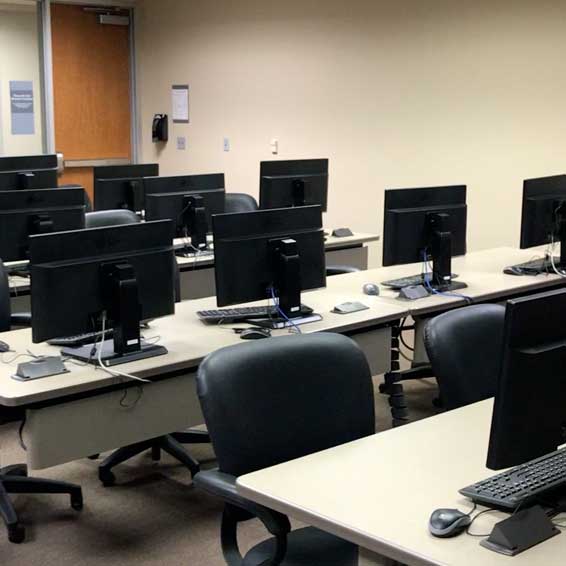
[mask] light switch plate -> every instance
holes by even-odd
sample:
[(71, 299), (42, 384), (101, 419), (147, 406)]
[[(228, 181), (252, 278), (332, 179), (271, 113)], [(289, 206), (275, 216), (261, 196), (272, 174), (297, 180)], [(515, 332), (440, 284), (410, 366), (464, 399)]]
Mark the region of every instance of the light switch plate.
[(180, 150), (186, 150), (186, 137), (182, 136), (178, 136), (180, 137), (177, 137), (177, 149)]

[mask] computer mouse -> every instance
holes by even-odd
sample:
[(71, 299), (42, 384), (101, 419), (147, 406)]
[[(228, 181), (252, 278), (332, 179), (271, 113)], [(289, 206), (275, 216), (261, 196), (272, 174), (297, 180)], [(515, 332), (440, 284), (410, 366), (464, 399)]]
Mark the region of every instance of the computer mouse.
[(525, 275), (525, 273), (522, 269), (518, 267), (512, 266), (513, 267), (508, 267), (503, 270), (504, 274), (519, 276)]
[(437, 537), (446, 538), (455, 536), (461, 533), (470, 525), (472, 520), (470, 516), (456, 509), (450, 509), (442, 508), (434, 511), (429, 520), (429, 530), (431, 534)]
[(240, 338), (244, 340), (253, 340), (267, 338), (271, 337), (271, 333), (270, 329), (256, 328), (246, 329), (240, 333)]
[(0, 341), (0, 353), (4, 353), (10, 351), (10, 346), (6, 343), (2, 341)]
[(367, 295), (378, 296), (380, 293), (379, 287), (377, 284), (373, 283), (367, 283), (363, 285), (363, 293)]

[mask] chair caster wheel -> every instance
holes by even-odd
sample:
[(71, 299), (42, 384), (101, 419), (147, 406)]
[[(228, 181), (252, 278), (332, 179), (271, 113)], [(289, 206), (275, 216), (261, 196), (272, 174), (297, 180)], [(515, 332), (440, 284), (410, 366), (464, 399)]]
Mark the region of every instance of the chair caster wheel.
[(379, 387), (379, 391), (381, 394), (385, 394), (388, 393), (389, 389), (387, 384), (383, 383), (381, 384), (379, 384), (378, 389)]
[(116, 480), (115, 475), (111, 472), (112, 471), (99, 469), (99, 478), (102, 483), (104, 487), (110, 487), (114, 485)]
[(82, 510), (84, 505), (83, 502), (83, 498), (82, 493), (80, 490), (79, 492), (72, 494), (71, 495), (71, 506), (74, 510), (78, 511)]
[(25, 539), (25, 528), (17, 523), (8, 526), (8, 537), (9, 541), (13, 543), (18, 544), (22, 543)]

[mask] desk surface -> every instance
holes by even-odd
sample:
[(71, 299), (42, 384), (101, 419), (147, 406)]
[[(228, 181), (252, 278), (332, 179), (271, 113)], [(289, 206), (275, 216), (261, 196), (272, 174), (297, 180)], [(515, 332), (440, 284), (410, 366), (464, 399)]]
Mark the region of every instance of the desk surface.
[[(542, 291), (546, 288), (560, 285), (563, 278), (557, 275), (515, 276), (502, 273), (505, 267), (527, 261), (541, 255), (539, 249), (524, 250), (506, 247), (501, 247), (469, 253), (465, 256), (453, 258), (451, 270), (459, 275), (458, 280), (466, 283), (469, 287), (454, 292), (479, 301), (495, 300), (532, 291)], [(442, 295), (434, 295), (426, 298), (408, 302), (411, 315), (417, 316), (440, 311), (465, 304), (465, 300), (456, 296)], [(421, 263), (408, 265), (387, 267), (363, 272), (365, 281), (380, 283), (384, 281), (417, 274), (421, 272)], [(381, 285), (381, 295), (384, 300), (391, 302), (398, 302), (397, 293)]]
[[(197, 367), (206, 355), (222, 347), (243, 342), (230, 328), (237, 325), (218, 326), (204, 324), (197, 318), (196, 311), (217, 307), (215, 297), (178, 303), (175, 315), (155, 320), (143, 334), (147, 339), (160, 335), (160, 343), (167, 347), (169, 354), (122, 365), (116, 369), (143, 377), (149, 377), (168, 372)], [(408, 312), (405, 304), (389, 304), (376, 297), (366, 297), (358, 284), (348, 285), (329, 277), (327, 288), (304, 293), (303, 301), (323, 316), (323, 320), (302, 326), (303, 332), (335, 331), (344, 332), (379, 326), (406, 316)], [(30, 361), (24, 357), (9, 363), (0, 363), (0, 404), (11, 406), (30, 404), (93, 390), (119, 383), (119, 379), (115, 378), (92, 366), (85, 367), (67, 363), (70, 373), (23, 383), (10, 378), (19, 362)], [(2, 333), (2, 340), (8, 343), (16, 353), (25, 353), (28, 349), (35, 355), (57, 355), (60, 349), (44, 344), (32, 344), (30, 329)], [(371, 308), (349, 315), (340, 315), (329, 312), (337, 304), (354, 300), (363, 301)], [(1, 355), (3, 360), (11, 361), (15, 354), (8, 353)], [(287, 335), (288, 329), (274, 331), (274, 335)], [(266, 302), (254, 303), (260, 305)]]
[[(380, 554), (410, 565), (512, 566), (563, 566), (566, 553), (566, 534), (562, 534), (513, 558), (498, 555), (479, 546), (480, 538), (463, 535), (450, 539), (438, 539), (428, 533), (428, 519), (432, 511), (438, 508), (458, 508), (464, 511), (471, 510), (471, 503), (458, 493), (458, 489), (496, 473), (485, 467), (491, 419), (492, 399), (459, 410), (446, 413), (238, 478), (238, 491), (244, 496), (314, 526), (335, 534)], [(480, 516), (471, 528), (473, 533), (489, 533), (496, 522), (507, 516), (498, 511)]]
[[(362, 284), (369, 282), (378, 282), (419, 272), (420, 264), (383, 268), (330, 277), (327, 281), (328, 288), (304, 293), (304, 302), (324, 316), (322, 321), (303, 326), (305, 332), (328, 331), (346, 332), (383, 324), (410, 315), (417, 316), (446, 310), (466, 303), (458, 297), (434, 296), (415, 301), (405, 301), (395, 298), (397, 293), (383, 289), (381, 297), (370, 297), (362, 294)], [(198, 320), (195, 311), (216, 308), (215, 297), (183, 302), (176, 306), (176, 315), (156, 320), (144, 335), (149, 338), (160, 335), (162, 344), (168, 348), (170, 354), (119, 366), (121, 370), (137, 375), (147, 377), (178, 370), (196, 367), (207, 354), (221, 347), (241, 342), (239, 337), (226, 328), (206, 325)], [(561, 284), (561, 279), (558, 275), (519, 276), (506, 275), (501, 271), (505, 266), (533, 258), (533, 251), (508, 248), (497, 248), (473, 253), (454, 260), (454, 269), (470, 286), (462, 292), (477, 300), (493, 300)], [(23, 405), (96, 389), (115, 384), (119, 380), (91, 367), (86, 368), (68, 364), (72, 373), (24, 383), (17, 382), (9, 377), (16, 369), (16, 363), (28, 360), (22, 358), (10, 364), (0, 364), (0, 405)], [(19, 354), (29, 349), (35, 354), (55, 354), (59, 349), (44, 344), (32, 345), (29, 330), (21, 330), (3, 334), (2, 338)], [(330, 312), (335, 305), (349, 301), (362, 301), (371, 309), (348, 315), (337, 315)], [(4, 354), (4, 360), (12, 360), (11, 354)], [(282, 330), (274, 334), (285, 334), (288, 330)]]

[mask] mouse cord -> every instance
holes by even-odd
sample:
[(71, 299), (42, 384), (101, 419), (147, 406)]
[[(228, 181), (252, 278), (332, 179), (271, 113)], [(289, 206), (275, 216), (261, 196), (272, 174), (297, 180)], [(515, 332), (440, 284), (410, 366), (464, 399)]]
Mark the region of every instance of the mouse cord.
[[(486, 509), (482, 511), (481, 511), (474, 516), (466, 529), (466, 534), (473, 537), (479, 537), (484, 538), (490, 536), (491, 533), (484, 534), (482, 533), (471, 533), (470, 530), (473, 524), (479, 516), (491, 512), (496, 511), (496, 509)], [(474, 509), (472, 511), (476, 508), (476, 505), (474, 505)]]
[[(492, 534), (490, 533), (486, 534), (472, 533), (470, 531), (472, 525), (479, 516), (491, 512), (498, 511), (498, 509), (486, 509), (476, 514), (473, 518), (471, 522), (466, 529), (466, 534), (470, 536), (483, 538), (488, 537)], [(523, 504), (527, 500), (522, 500), (519, 504), (513, 511), (510, 516), (514, 516), (521, 508)], [(476, 509), (477, 505), (475, 502), (472, 511), (467, 515), (470, 515)]]

